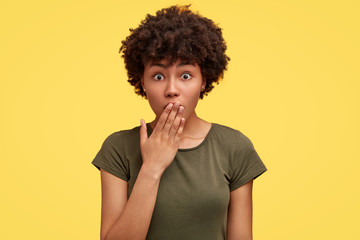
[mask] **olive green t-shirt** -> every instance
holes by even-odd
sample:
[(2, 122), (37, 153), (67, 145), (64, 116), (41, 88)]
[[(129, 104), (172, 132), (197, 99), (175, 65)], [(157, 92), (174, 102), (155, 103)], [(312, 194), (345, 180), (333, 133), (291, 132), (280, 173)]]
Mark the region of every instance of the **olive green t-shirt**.
[[(267, 170), (249, 138), (239, 131), (213, 122), (210, 129), (202, 143), (195, 147), (186, 149), (179, 149), (173, 161), (163, 174), (161, 178), (154, 210), (147, 237), (150, 240), (203, 240), (226, 240), (226, 233), (228, 206), (231, 192), (249, 181), (258, 177)], [(132, 129), (115, 132), (109, 135), (105, 140), (101, 148), (92, 162), (98, 169), (102, 168), (112, 174), (128, 182), (129, 186), (128, 196), (130, 195), (142, 163), (139, 126)], [(151, 126), (147, 123), (148, 135), (152, 132)]]

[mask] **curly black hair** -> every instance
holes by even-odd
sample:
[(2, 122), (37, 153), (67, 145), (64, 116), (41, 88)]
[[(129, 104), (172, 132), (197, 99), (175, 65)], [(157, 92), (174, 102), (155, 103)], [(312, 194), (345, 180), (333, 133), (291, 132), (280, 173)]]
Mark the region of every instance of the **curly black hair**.
[(206, 80), (206, 87), (200, 94), (200, 100), (214, 88), (213, 83), (219, 84), (219, 80), (223, 78), (224, 72), (230, 59), (225, 53), (227, 47), (222, 35), (222, 29), (216, 25), (213, 21), (189, 10), (190, 5), (180, 6), (176, 5), (156, 11), (156, 17), (149, 14), (146, 17), (136, 29), (129, 28), (131, 34), (122, 41), (122, 45), (119, 51), (124, 59), (126, 69), (128, 76), (128, 82), (135, 87), (135, 93), (146, 98), (146, 94), (141, 85), (141, 78), (144, 72), (144, 66), (150, 61), (160, 61), (164, 59), (168, 60), (169, 66), (178, 59), (189, 62), (195, 62), (200, 66), (202, 75)]

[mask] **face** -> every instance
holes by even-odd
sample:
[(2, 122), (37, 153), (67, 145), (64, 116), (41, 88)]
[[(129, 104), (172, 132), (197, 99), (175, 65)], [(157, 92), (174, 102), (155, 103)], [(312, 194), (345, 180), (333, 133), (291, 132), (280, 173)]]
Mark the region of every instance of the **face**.
[(179, 60), (172, 65), (168, 66), (167, 62), (165, 59), (158, 62), (149, 62), (144, 69), (144, 74), (141, 80), (143, 88), (145, 89), (148, 101), (158, 120), (164, 109), (171, 101), (172, 103), (179, 102), (184, 108), (183, 118), (187, 119), (195, 114), (195, 109), (199, 99), (200, 93), (205, 87), (207, 80), (203, 80), (200, 67), (198, 64), (187, 63)]

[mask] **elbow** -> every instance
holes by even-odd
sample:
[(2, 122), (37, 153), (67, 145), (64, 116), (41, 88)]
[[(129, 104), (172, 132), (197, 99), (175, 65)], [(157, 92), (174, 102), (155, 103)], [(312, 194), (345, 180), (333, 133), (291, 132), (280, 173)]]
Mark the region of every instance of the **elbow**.
[(100, 240), (109, 240), (114, 239), (110, 237), (108, 233), (103, 239)]
[(111, 232), (109, 231), (101, 237), (101, 240), (109, 240), (114, 239), (112, 236), (111, 237), (109, 233)]
[(100, 240), (108, 240), (109, 238), (108, 239), (107, 234), (103, 235), (101, 235)]
[(104, 236), (103, 240), (123, 240), (128, 239), (130, 238), (125, 238), (122, 236), (114, 236), (114, 234), (111, 234), (110, 231)]
[[(114, 237), (109, 234), (109, 232), (104, 236), (103, 240), (115, 240), (115, 239)], [(115, 238), (117, 239), (121, 239), (119, 238)]]

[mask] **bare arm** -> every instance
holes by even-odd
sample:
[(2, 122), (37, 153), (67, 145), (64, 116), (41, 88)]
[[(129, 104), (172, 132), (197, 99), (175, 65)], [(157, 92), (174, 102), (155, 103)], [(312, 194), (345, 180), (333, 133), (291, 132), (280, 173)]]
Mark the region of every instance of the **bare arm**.
[(115, 222), (111, 227), (105, 239), (108, 240), (117, 239), (115, 240), (126, 239), (145, 239), (148, 229), (152, 215), (155, 204), (158, 188), (160, 180), (160, 177), (155, 177), (146, 173), (146, 168), (141, 168), (137, 179), (131, 194), (122, 211)]
[(128, 183), (125, 181), (115, 176), (101, 168), (100, 170), (101, 176), (102, 201), (101, 212), (101, 220), (100, 239), (105, 240), (106, 235), (110, 228), (116, 220), (120, 215), (124, 208), (127, 202), (127, 195)]
[(251, 180), (239, 188), (235, 190), (230, 193), (230, 201), (228, 213), (227, 238), (227, 240), (253, 240), (252, 231), (252, 194), (253, 180)]
[[(145, 239), (148, 231), (156, 200), (159, 185), (162, 174), (171, 163), (176, 155), (180, 142), (180, 136), (184, 128), (185, 121), (182, 117), (183, 107), (179, 108), (177, 104), (172, 108), (166, 107), (151, 135), (148, 139), (145, 121), (141, 121), (140, 138), (140, 144), (143, 163), (129, 199), (126, 202), (123, 198), (119, 198), (118, 206), (123, 206), (120, 213), (117, 211), (117, 218), (111, 226), (104, 234), (106, 240), (115, 240), (125, 239), (129, 240), (136, 239)], [(123, 195), (126, 189), (123, 184), (119, 184), (122, 185), (121, 195)]]

